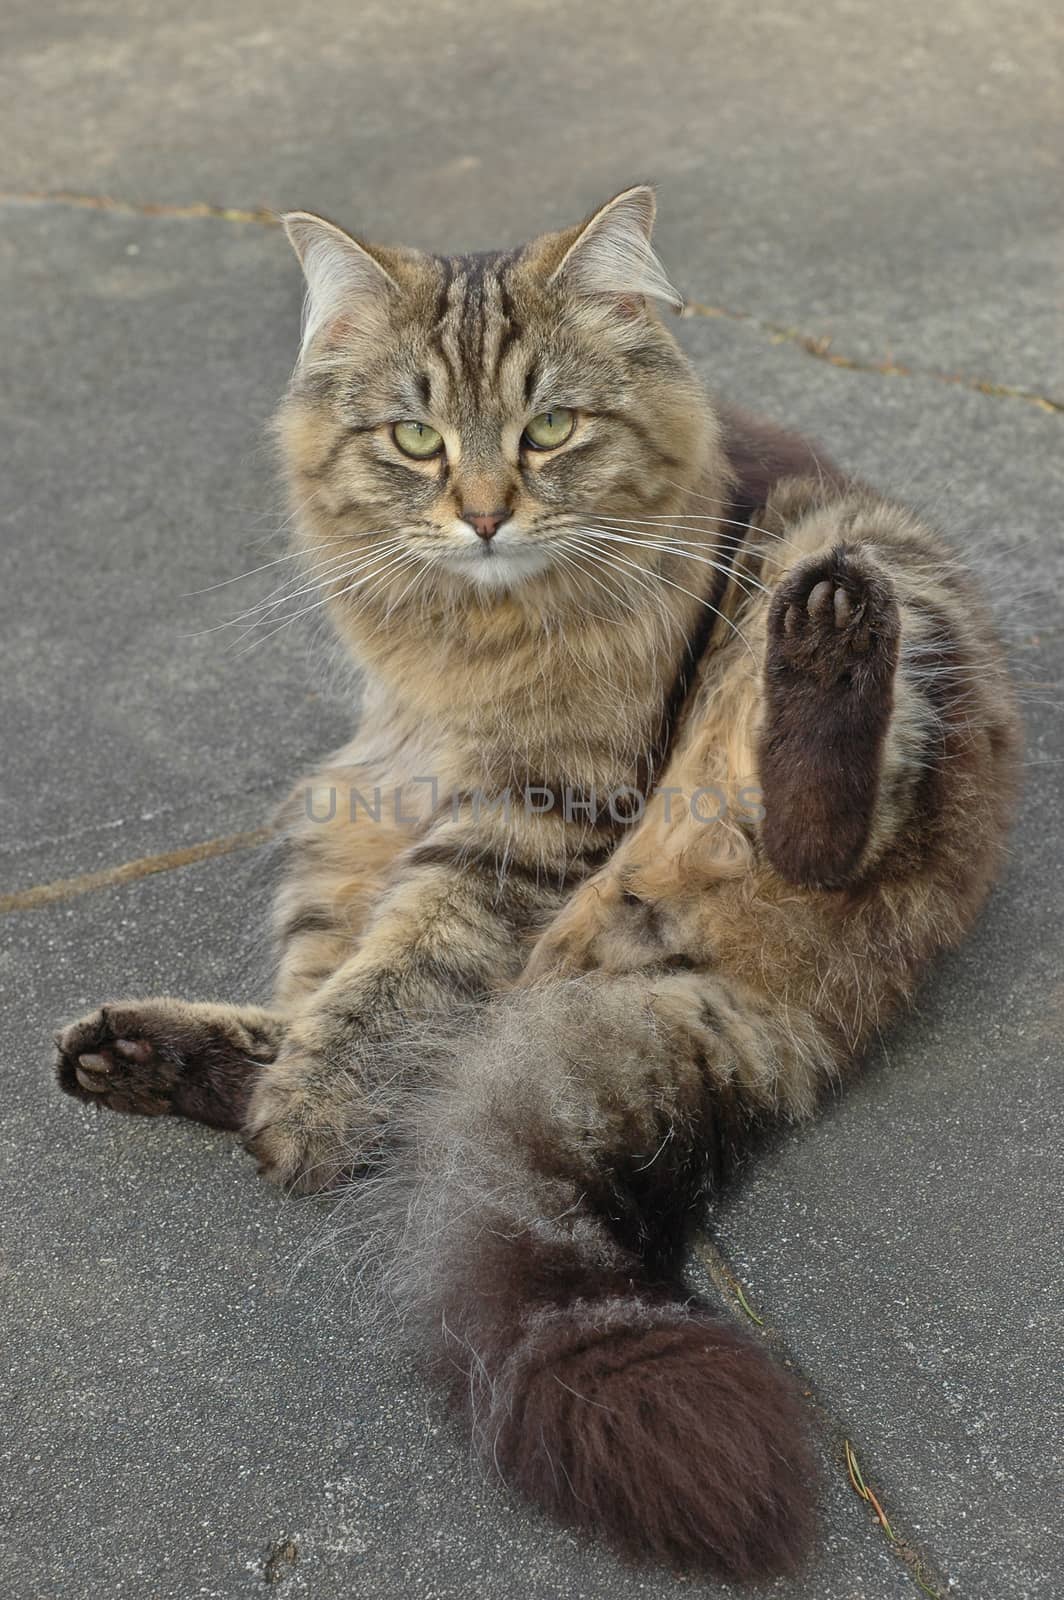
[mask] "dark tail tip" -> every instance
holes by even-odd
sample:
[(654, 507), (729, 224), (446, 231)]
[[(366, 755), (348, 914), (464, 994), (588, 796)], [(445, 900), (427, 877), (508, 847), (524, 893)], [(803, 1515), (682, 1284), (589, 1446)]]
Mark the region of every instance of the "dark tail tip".
[(629, 1554), (704, 1570), (729, 1579), (756, 1579), (794, 1571), (809, 1545), (813, 1524), (814, 1474), (800, 1403), (791, 1380), (747, 1336), (727, 1323), (679, 1305), (654, 1306), (634, 1298), (539, 1311), (511, 1362), (508, 1382), (497, 1385), (491, 1411), (478, 1419), (481, 1444), (514, 1485), (552, 1514), (608, 1540)]

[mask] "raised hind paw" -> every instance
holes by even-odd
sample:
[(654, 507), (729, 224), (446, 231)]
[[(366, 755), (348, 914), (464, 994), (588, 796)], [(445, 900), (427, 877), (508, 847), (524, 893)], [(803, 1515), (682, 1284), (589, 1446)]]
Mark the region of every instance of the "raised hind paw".
[(162, 999), (108, 1004), (57, 1033), (56, 1073), (60, 1088), (77, 1099), (121, 1112), (152, 1116), (173, 1114), (234, 1131), (241, 1126), (253, 1083), (262, 1070), (276, 1055), (285, 1031), (283, 1021), (270, 1012)]
[[(802, 563), (779, 585), (770, 610), (766, 675), (779, 677), (797, 675), (810, 679), (823, 689), (857, 688), (862, 694), (881, 692), (893, 676), (899, 629), (898, 608), (891, 582), (868, 555), (854, 547), (839, 545), (824, 555)], [(815, 704), (810, 696), (808, 710)]]
[(840, 888), (854, 879), (872, 835), (884, 744), (892, 715), (900, 632), (899, 608), (890, 579), (863, 548), (843, 545), (800, 563), (780, 584), (770, 605), (764, 675), (764, 708), (758, 755), (765, 813), (760, 835), (767, 856), (781, 877), (807, 887)]

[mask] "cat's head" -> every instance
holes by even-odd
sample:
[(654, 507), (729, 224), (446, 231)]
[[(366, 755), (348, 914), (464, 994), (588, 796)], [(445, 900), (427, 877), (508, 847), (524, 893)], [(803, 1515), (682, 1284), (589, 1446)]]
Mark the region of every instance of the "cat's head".
[(322, 218), (298, 211), (283, 219), (308, 283), (301, 356), (278, 423), (295, 503), (301, 508), (311, 545), (336, 562), (321, 575), (344, 580), (351, 598), (397, 591), (397, 586), (464, 588), (487, 598), (551, 580), (576, 582), (598, 563), (593, 541), (605, 550), (610, 530), (632, 529), (627, 546), (612, 542), (613, 584), (629, 589), (624, 562), (643, 568), (646, 555), (634, 537), (701, 476), (712, 440), (704, 398), (688, 363), (650, 303), (681, 304), (651, 247), (654, 193), (643, 185), (617, 195), (582, 224), (511, 251), (443, 259), (409, 249), (362, 244)]

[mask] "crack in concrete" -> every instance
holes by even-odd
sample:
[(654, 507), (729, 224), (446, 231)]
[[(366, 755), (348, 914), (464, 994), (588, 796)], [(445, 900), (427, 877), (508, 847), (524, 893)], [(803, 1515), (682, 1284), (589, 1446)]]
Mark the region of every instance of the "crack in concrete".
[(11, 914), (71, 899), (100, 890), (137, 881), (155, 874), (173, 870), (263, 844), (273, 836), (274, 829), (264, 826), (157, 854), (143, 857), (108, 868), (35, 886), (27, 889), (0, 895), (0, 914)]
[[(788, 343), (808, 355), (838, 368), (871, 375), (922, 378), (994, 397), (1021, 401), (1051, 414), (1064, 414), (1064, 401), (1032, 390), (969, 375), (914, 367), (891, 360), (880, 362), (845, 355), (833, 350), (831, 335), (817, 335), (766, 320), (752, 313), (691, 300), (686, 303), (681, 317), (718, 318), (746, 324), (759, 330), (774, 343)], [(111, 196), (65, 191), (0, 191), (0, 204), (31, 206), (63, 206), (135, 216), (186, 219), (208, 218), (232, 223), (279, 226), (280, 214), (269, 207), (241, 208), (201, 202), (174, 204), (129, 201)]]
[(61, 206), (137, 216), (185, 219), (209, 218), (234, 223), (248, 223), (266, 226), (280, 226), (280, 214), (265, 206), (250, 209), (222, 206), (204, 202), (173, 204), (126, 201), (115, 197), (64, 191), (48, 192), (18, 192), (0, 191), (0, 204), (31, 206)]
[[(181, 818), (191, 808), (187, 805), (164, 804), (134, 815), (106, 818), (57, 834), (44, 834), (5, 844), (0, 850), (0, 867), (7, 861), (106, 833), (113, 833), (142, 824)], [(205, 805), (219, 805), (232, 800), (246, 800), (250, 794), (256, 798), (258, 813), (263, 814), (271, 802), (269, 790), (250, 790), (244, 785), (197, 795), (197, 804), (201, 813)]]
[(918, 368), (890, 360), (879, 362), (844, 355), (832, 350), (832, 336), (808, 334), (802, 330), (773, 323), (750, 313), (688, 300), (681, 315), (685, 318), (716, 318), (748, 324), (767, 336), (772, 343), (792, 345), (813, 358), (840, 369), (879, 376), (926, 379), (950, 386), (960, 387), (992, 397), (1017, 400), (1033, 405), (1050, 414), (1064, 413), (1064, 401), (1026, 389), (960, 373), (950, 373), (931, 368)]
[[(757, 1335), (799, 1382), (802, 1394), (819, 1420), (823, 1432), (831, 1436), (840, 1470), (852, 1485), (853, 1479), (848, 1470), (845, 1445), (854, 1435), (844, 1430), (822, 1401), (810, 1380), (793, 1357), (783, 1337), (751, 1308), (742, 1285), (716, 1243), (703, 1228), (697, 1228), (692, 1236), (691, 1247), (705, 1268), (714, 1286), (725, 1301), (734, 1304), (746, 1318), (758, 1325)], [(889, 1535), (885, 1534), (889, 1550), (903, 1565), (921, 1592), (935, 1600), (944, 1600), (947, 1593), (952, 1592), (952, 1584), (932, 1562), (909, 1540), (898, 1535), (893, 1517)]]

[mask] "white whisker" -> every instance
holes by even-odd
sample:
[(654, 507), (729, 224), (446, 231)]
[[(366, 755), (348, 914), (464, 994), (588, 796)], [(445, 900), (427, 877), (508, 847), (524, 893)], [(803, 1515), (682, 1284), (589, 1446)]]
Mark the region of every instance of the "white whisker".
[(337, 554), (314, 564), (305, 571), (298, 574), (293, 574), (292, 579), (278, 586), (267, 595), (240, 613), (222, 622), (184, 636), (195, 638), (237, 625), (261, 611), (272, 610), (303, 593), (309, 592), (320, 585), (323, 580), (321, 576), (301, 590), (292, 591), (292, 584), (298, 584), (305, 578), (352, 559), (355, 553), (350, 551)]
[(596, 530), (588, 529), (589, 538), (583, 543), (585, 551), (592, 552), (603, 565), (615, 565), (619, 563), (633, 572), (638, 580), (648, 581), (654, 579), (686, 595), (699, 605), (707, 608), (722, 620), (742, 642), (752, 658), (757, 659), (754, 651), (746, 637), (733, 621), (708, 600), (659, 573), (642, 567), (616, 552), (612, 552), (612, 561), (607, 560), (603, 551), (594, 544)]
[(303, 552), (299, 550), (294, 550), (253, 568), (197, 590), (184, 592), (180, 598), (193, 598), (209, 593), (237, 582), (284, 562), (298, 558)]
[[(324, 594), (321, 599), (311, 605), (303, 607), (271, 628), (269, 632), (255, 640), (249, 648), (262, 643), (299, 618), (320, 610), (331, 600), (339, 600), (363, 587), (367, 583), (375, 580), (391, 569), (399, 567), (411, 558), (409, 550), (404, 550), (386, 560), (383, 566), (364, 572), (353, 582), (347, 584), (338, 591)], [(234, 641), (234, 647), (247, 638), (264, 619), (259, 619)], [(275, 622), (276, 618), (270, 618), (270, 622)], [(238, 650), (237, 654), (247, 653)]]
[[(622, 605), (633, 615), (638, 614), (638, 609), (630, 599), (619, 591), (612, 589), (598, 578), (579, 558), (580, 547), (575, 542), (564, 539), (559, 542), (558, 555), (569, 567), (590, 580), (613, 601)], [(600, 618), (596, 620), (614, 620), (606, 618)]]
[(749, 594), (746, 584), (751, 584), (762, 593), (767, 595), (770, 591), (750, 574), (741, 574), (733, 567), (669, 542), (639, 538), (624, 535), (615, 530), (594, 529), (595, 536), (610, 542), (618, 542), (644, 549), (658, 550), (709, 566), (734, 581)]
[[(684, 514), (683, 518), (653, 519), (636, 517), (624, 518), (596, 514), (590, 517), (589, 521), (614, 525), (638, 527), (649, 534), (656, 533), (659, 528), (664, 532), (671, 530), (703, 534), (703, 544), (706, 534), (712, 532), (716, 541), (728, 541), (740, 546), (752, 544), (745, 534), (760, 534), (779, 543), (796, 547), (792, 540), (754, 524), (743, 523), (736, 519), (700, 518), (696, 515)], [(744, 534), (731, 534), (724, 530), (730, 526), (746, 530)], [(706, 528), (694, 525), (703, 520), (708, 524)]]
[[(302, 575), (312, 580), (301, 588), (287, 591), (271, 602), (269, 596), (243, 614), (247, 616), (258, 610), (266, 614), (329, 583), (341, 582), (358, 572), (362, 567), (403, 546), (406, 540), (400, 536), (380, 541), (368, 552), (344, 552), (341, 556), (332, 558), (318, 564)], [(335, 565), (337, 570), (329, 570)]]

